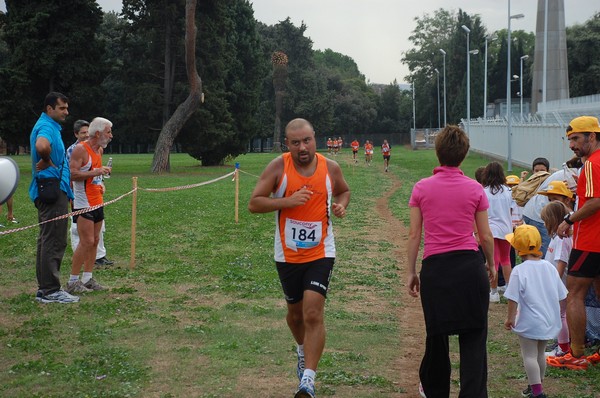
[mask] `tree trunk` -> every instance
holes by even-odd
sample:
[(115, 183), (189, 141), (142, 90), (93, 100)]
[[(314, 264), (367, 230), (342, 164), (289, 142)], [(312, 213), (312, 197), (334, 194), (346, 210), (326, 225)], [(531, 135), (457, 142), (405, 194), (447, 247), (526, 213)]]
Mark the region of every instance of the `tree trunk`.
[(281, 136), (281, 115), (283, 107), (283, 99), (285, 92), (283, 91), (275, 91), (275, 109), (276, 107), (275, 119), (273, 137), (273, 143), (272, 152), (276, 152), (278, 153), (282, 151), (280, 138)]
[(190, 86), (190, 93), (184, 102), (179, 105), (169, 120), (163, 127), (157, 141), (151, 172), (155, 173), (170, 172), (169, 153), (175, 139), (184, 125), (201, 103), (202, 91), (202, 82), (197, 72), (195, 54), (196, 32), (195, 18), (196, 0), (186, 0), (186, 34), (185, 39), (186, 61), (186, 68), (188, 79)]
[(167, 122), (170, 116), (170, 105), (172, 97), (172, 90), (173, 82), (171, 78), (172, 73), (171, 72), (172, 65), (171, 60), (171, 23), (169, 19), (170, 18), (166, 18), (165, 39), (164, 73), (163, 90), (163, 112), (162, 125), (164, 126)]

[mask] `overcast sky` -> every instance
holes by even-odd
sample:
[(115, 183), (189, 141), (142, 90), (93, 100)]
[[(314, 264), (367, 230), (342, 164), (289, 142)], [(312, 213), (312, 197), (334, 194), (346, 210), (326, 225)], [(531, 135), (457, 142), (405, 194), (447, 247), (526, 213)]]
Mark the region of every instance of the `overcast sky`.
[[(303, 22), (307, 27), (305, 35), (312, 39), (314, 49), (329, 49), (350, 56), (357, 63), (360, 71), (373, 83), (389, 83), (396, 79), (402, 83), (409, 70), (400, 62), (403, 52), (411, 47), (408, 37), (416, 26), (414, 19), (441, 8), (456, 10), (461, 9), (470, 14), (478, 14), (489, 31), (507, 28), (508, 12), (508, 0), (251, 0), (256, 19), (270, 25), (275, 24), (289, 16), (297, 27)], [(600, 10), (600, 0), (564, 0), (566, 26), (584, 22)], [(513, 30), (521, 29), (534, 32), (538, 0), (511, 0), (511, 15), (523, 13), (525, 18), (512, 21), (511, 26)], [(97, 0), (104, 11), (121, 11), (121, 0)], [(5, 10), (4, 0), (0, 0), (0, 9)]]

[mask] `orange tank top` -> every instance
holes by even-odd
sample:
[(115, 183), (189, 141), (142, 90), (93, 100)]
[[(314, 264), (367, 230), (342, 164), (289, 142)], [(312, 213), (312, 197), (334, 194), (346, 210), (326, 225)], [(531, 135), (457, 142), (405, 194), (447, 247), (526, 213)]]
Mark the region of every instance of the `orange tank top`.
[[(77, 209), (85, 208), (98, 205), (103, 203), (102, 186), (102, 176), (98, 176), (94, 177), (90, 177), (82, 181), (73, 181), (74, 201), (74, 208)], [(79, 169), (82, 171), (89, 171), (103, 167), (102, 164), (101, 156), (94, 151), (86, 141), (81, 143), (88, 153), (88, 161), (84, 166)]]
[(276, 220), (274, 261), (292, 263), (305, 263), (324, 258), (335, 258), (335, 245), (331, 220), (332, 184), (328, 171), (326, 157), (316, 153), (317, 166), (313, 175), (309, 177), (302, 176), (296, 171), (290, 152), (282, 155), (284, 163), (284, 170), (279, 184), (273, 194), (275, 198), (287, 197), (304, 187), (312, 191), (313, 195), (304, 205), (293, 208), (281, 209), (275, 213)]

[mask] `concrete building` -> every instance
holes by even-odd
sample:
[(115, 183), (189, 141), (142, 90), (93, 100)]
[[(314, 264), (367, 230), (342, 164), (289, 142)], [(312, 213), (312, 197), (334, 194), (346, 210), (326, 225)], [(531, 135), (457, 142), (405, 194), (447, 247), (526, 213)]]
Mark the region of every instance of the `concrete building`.
[[(532, 113), (546, 113), (543, 108), (544, 94), (544, 82), (546, 86), (546, 101), (569, 99), (569, 88), (567, 54), (564, 4), (564, 0), (538, 0), (536, 27), (536, 34), (532, 86), (532, 100), (531, 109)], [(544, 64), (546, 64), (546, 75), (544, 80)], [(544, 61), (544, 50), (546, 46), (546, 61)], [(547, 29), (545, 29), (547, 21)]]

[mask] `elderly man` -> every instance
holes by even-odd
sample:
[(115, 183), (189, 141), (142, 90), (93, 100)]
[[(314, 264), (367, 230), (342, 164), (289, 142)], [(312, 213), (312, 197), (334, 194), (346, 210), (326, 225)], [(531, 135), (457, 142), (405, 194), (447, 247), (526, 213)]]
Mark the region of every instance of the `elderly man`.
[[(73, 151), (76, 146), (88, 139), (89, 122), (80, 119), (75, 122), (73, 126), (74, 135), (76, 138), (76, 142), (71, 145), (67, 150), (67, 160), (69, 163)], [(100, 234), (95, 263), (96, 266), (109, 266), (114, 264), (114, 261), (109, 260), (106, 256), (106, 249), (104, 243), (105, 222), (103, 221)], [(76, 223), (72, 222), (70, 231), (71, 235), (71, 244), (74, 252), (79, 244), (79, 237)]]
[[(102, 165), (102, 153), (112, 138), (112, 122), (103, 118), (95, 118), (90, 124), (88, 132), (89, 139), (74, 147), (71, 157), (69, 166), (73, 183), (74, 197), (74, 210), (85, 209), (103, 204), (104, 187), (102, 177), (111, 172), (111, 168)], [(73, 217), (76, 224), (80, 240), (79, 244), (73, 253), (71, 274), (66, 289), (69, 293), (80, 293), (105, 289), (99, 283), (94, 280), (92, 275), (100, 233), (104, 217), (104, 208), (100, 207)], [(83, 277), (79, 279), (82, 263), (84, 268)]]

